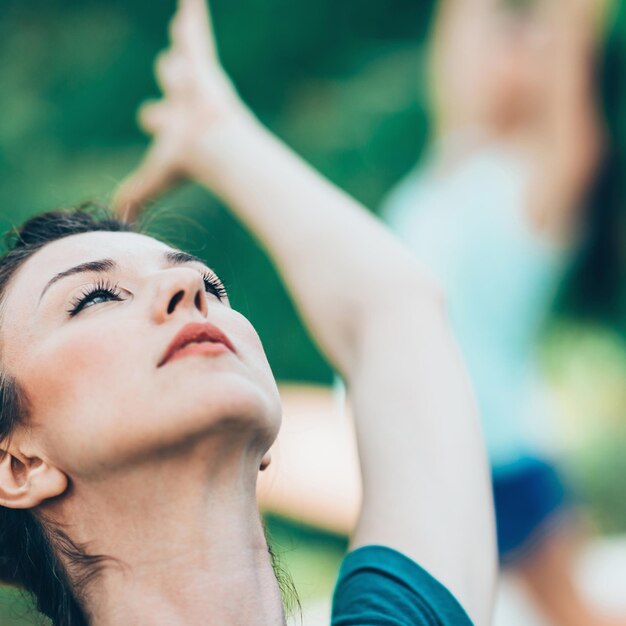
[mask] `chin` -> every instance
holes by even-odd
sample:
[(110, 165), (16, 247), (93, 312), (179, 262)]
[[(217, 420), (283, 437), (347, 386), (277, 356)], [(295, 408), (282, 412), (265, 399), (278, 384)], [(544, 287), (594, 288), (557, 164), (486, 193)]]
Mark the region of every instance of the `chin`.
[(264, 430), (278, 430), (282, 413), (278, 391), (275, 383), (272, 378), (271, 385), (260, 385), (236, 374), (231, 374), (220, 377), (220, 393), (207, 398), (207, 401), (215, 406), (218, 419), (229, 421), (240, 421), (243, 427), (247, 424), (250, 428)]
[[(253, 383), (234, 374), (218, 377), (201, 387), (179, 388), (176, 394), (158, 394), (137, 403), (132, 412), (123, 411), (94, 439), (99, 443), (84, 446), (71, 463), (73, 470), (80, 474), (108, 473), (112, 469), (140, 465), (172, 454), (186, 456), (189, 450), (211, 440), (228, 442), (243, 450), (252, 445), (263, 453), (271, 446), (278, 434), (282, 414), (278, 392)], [(103, 418), (99, 423), (107, 423)]]
[(226, 430), (232, 431), (239, 430), (244, 437), (262, 438), (268, 448), (277, 436), (280, 427), (282, 411), (278, 392), (275, 382), (271, 376), (258, 382), (239, 372), (221, 372), (216, 375), (196, 381), (185, 389), (178, 389), (171, 411), (167, 411), (170, 417), (175, 416), (175, 427), (180, 435), (195, 433), (199, 435)]

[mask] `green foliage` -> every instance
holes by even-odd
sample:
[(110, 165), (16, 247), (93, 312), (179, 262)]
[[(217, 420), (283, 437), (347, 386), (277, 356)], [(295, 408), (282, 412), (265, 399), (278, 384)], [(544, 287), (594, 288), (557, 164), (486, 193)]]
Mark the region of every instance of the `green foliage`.
[(349, 546), (347, 538), (281, 518), (267, 513), (265, 519), (268, 541), (280, 564), (292, 576), (301, 603), (331, 596), (340, 563)]
[(4, 587), (0, 587), (0, 623), (3, 626), (50, 626), (51, 622), (36, 611), (28, 595), (14, 588)]
[(623, 479), (626, 474), (626, 410), (626, 343), (616, 332), (597, 326), (560, 323), (551, 328), (543, 345), (541, 359), (550, 388), (557, 421), (555, 430), (559, 436), (558, 446), (564, 457), (565, 468), (573, 494), (592, 519), (598, 530), (604, 533), (626, 533), (626, 483)]
[(601, 532), (612, 534), (624, 534), (626, 530), (626, 489), (623, 479), (626, 474), (626, 430), (622, 428), (618, 433), (613, 432), (605, 433), (588, 442), (577, 458), (577, 463), (570, 470), (579, 494), (592, 513), (592, 518)]

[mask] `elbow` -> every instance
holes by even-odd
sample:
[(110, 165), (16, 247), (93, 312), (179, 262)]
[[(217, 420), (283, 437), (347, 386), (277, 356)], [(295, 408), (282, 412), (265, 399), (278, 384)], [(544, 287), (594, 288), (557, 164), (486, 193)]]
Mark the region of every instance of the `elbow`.
[(417, 264), (411, 266), (406, 273), (400, 276), (389, 285), (391, 296), (389, 305), (397, 310), (408, 307), (412, 308), (437, 310), (446, 316), (447, 308), (447, 300), (445, 292), (440, 282), (431, 272)]
[(354, 307), (339, 307), (342, 312), (340, 340), (335, 347), (342, 357), (335, 359), (343, 376), (349, 380), (354, 369), (359, 367), (363, 359), (364, 347), (370, 345), (373, 337), (395, 335), (394, 330), (401, 332), (405, 329), (418, 326), (430, 327), (434, 319), (439, 324), (449, 327), (446, 297), (443, 289), (436, 279), (416, 264), (411, 263), (390, 276), (386, 276), (383, 284), (374, 289), (369, 287), (366, 293), (361, 292), (359, 302)]
[(378, 332), (382, 329), (400, 328), (417, 323), (424, 319), (439, 319), (447, 324), (448, 312), (447, 300), (444, 289), (430, 273), (415, 265), (411, 264), (406, 270), (395, 274), (392, 278), (387, 278), (381, 295), (370, 296), (367, 306), (361, 307), (358, 315), (352, 318), (350, 326), (353, 340), (357, 343), (362, 338), (373, 332)]

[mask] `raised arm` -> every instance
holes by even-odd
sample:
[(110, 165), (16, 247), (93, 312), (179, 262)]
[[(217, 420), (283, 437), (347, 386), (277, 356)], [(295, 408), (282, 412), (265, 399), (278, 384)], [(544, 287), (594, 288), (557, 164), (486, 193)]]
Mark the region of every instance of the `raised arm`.
[(415, 560), (451, 589), (478, 625), (489, 623), (495, 566), (494, 532), (489, 482), (473, 397), (455, 344), (446, 323), (445, 310), (436, 286), (429, 282), (411, 256), (377, 220), (344, 193), (322, 178), (259, 124), (239, 100), (218, 63), (203, 0), (183, 0), (172, 26), (172, 47), (159, 62), (158, 75), (166, 98), (142, 111), (142, 124), (155, 138), (142, 166), (121, 188), (116, 201), (120, 211), (128, 215), (179, 178), (194, 178), (218, 194), (263, 244), (282, 275), (307, 326), (331, 362), (346, 378), (355, 409), (364, 494), (360, 519), (352, 538), (353, 546), (376, 543), (394, 547)]
[(595, 170), (601, 149), (602, 135), (596, 104), (596, 91), (593, 81), (596, 50), (604, 15), (611, 0), (529, 0), (522, 2), (499, 0), (441, 0), (434, 31), (431, 77), (437, 131), (440, 137), (473, 131), (471, 135), (498, 141), (522, 152), (528, 167), (529, 175), (527, 207), (536, 226), (557, 238), (567, 238), (576, 227), (577, 209)]
[(550, 34), (546, 56), (551, 61), (546, 71), (544, 97), (539, 103), (536, 123), (528, 137), (533, 167), (531, 174), (530, 205), (537, 223), (549, 232), (569, 238), (578, 228), (578, 216), (581, 203), (595, 172), (602, 152), (603, 134), (598, 108), (598, 91), (594, 81), (598, 42), (602, 31), (604, 14), (610, 2), (606, 0), (574, 0), (559, 2), (547, 2), (541, 15), (545, 30)]

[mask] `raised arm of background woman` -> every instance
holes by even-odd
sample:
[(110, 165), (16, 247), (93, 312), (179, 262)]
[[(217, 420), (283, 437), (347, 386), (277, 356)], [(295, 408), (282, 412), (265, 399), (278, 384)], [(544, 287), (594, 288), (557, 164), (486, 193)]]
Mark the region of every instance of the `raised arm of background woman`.
[(121, 186), (116, 202), (119, 211), (132, 220), (140, 206), (182, 179), (194, 179), (214, 191), (263, 244), (285, 281), (304, 321), (323, 352), (347, 380), (355, 411), (363, 484), (363, 501), (358, 524), (351, 537), (352, 548), (377, 543), (397, 549), (421, 565), (454, 593), (477, 625), (489, 624), (495, 568), (494, 535), (491, 498), (485, 459), (473, 396), (458, 351), (447, 324), (444, 305), (436, 288), (424, 276), (411, 256), (369, 212), (320, 176), (261, 126), (241, 101), (219, 63), (204, 0), (182, 0), (171, 26), (171, 47), (158, 60), (156, 73), (165, 98), (141, 109), (141, 124), (154, 138), (141, 167)]

